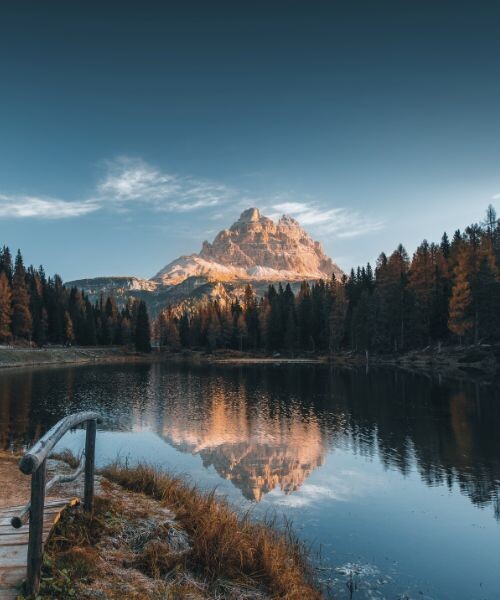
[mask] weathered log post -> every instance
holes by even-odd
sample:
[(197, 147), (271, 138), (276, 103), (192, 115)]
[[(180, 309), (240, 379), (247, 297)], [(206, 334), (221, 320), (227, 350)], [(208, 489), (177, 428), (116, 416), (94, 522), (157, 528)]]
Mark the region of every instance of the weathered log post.
[[(84, 508), (91, 513), (93, 509), (95, 458), (95, 446), (97, 423), (100, 419), (99, 414), (89, 411), (69, 415), (61, 420), (44, 435), (21, 459), (19, 467), (23, 473), (32, 477), (31, 486), (31, 499), (30, 504), (23, 508), (19, 515), (14, 515), (11, 522), (14, 527), (19, 528), (24, 524), (29, 516), (29, 531), (27, 565), (27, 578), (25, 586), (27, 594), (34, 597), (39, 590), (43, 553), (43, 529), (45, 496), (47, 489), (58, 483), (73, 481), (85, 470)], [(85, 423), (87, 427), (86, 435), (85, 454), (76, 471), (70, 475), (59, 475), (54, 477), (46, 485), (46, 460), (57, 443), (66, 432)]]
[(85, 476), (84, 499), (84, 510), (89, 513), (93, 513), (94, 495), (94, 483), (95, 461), (96, 424), (96, 420), (88, 420), (86, 426), (85, 462)]
[(44, 460), (32, 475), (31, 486), (30, 522), (27, 561), (27, 573), (26, 590), (28, 595), (33, 595), (37, 594), (40, 583), (40, 577), (43, 555), (43, 535), (44, 513), (45, 490), (46, 468), (46, 460)]

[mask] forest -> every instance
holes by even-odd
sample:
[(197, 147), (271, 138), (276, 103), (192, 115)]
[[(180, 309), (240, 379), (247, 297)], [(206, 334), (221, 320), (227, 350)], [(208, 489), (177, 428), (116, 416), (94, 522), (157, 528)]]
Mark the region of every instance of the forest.
[(43, 347), (48, 343), (55, 344), (91, 346), (100, 345), (113, 345), (134, 346), (138, 351), (151, 352), (150, 335), (150, 325), (147, 307), (143, 301), (130, 300), (120, 311), (113, 297), (103, 298), (92, 304), (86, 296), (76, 288), (66, 288), (58, 275), (46, 278), (43, 267), (36, 269), (31, 266), (26, 269), (23, 262), (22, 253), (18, 251), (13, 264), (12, 256), (8, 247), (4, 246), (0, 251), (0, 343), (28, 344)]
[(227, 348), (245, 351), (285, 352), (291, 355), (298, 352), (330, 352), (349, 351), (385, 353), (402, 352), (431, 345), (493, 343), (500, 341), (500, 224), (494, 209), (490, 204), (483, 222), (455, 231), (451, 238), (445, 232), (439, 243), (421, 242), (411, 258), (401, 244), (389, 255), (380, 253), (374, 268), (369, 264), (343, 275), (341, 279), (332, 278), (327, 281), (303, 282), (296, 294), (289, 285), (270, 285), (263, 298), (257, 298), (251, 286), (247, 286), (242, 297), (227, 304), (209, 300), (183, 309), (171, 306), (161, 312), (155, 324), (155, 334), (161, 345), (172, 349), (187, 348), (213, 350)]

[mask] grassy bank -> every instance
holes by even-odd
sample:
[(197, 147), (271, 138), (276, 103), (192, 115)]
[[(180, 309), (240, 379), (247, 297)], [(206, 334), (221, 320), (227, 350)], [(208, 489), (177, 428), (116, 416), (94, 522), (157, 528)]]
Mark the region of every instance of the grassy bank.
[(140, 466), (130, 469), (115, 465), (102, 470), (94, 517), (90, 519), (80, 510), (66, 511), (53, 532), (46, 549), (40, 598), (134, 598), (247, 599), (319, 600), (322, 596), (313, 583), (313, 574), (303, 546), (295, 537), (289, 528), (279, 529), (272, 523), (253, 522), (248, 515), (239, 515), (224, 501), (211, 494), (202, 493), (179, 478), (161, 474), (149, 466)]
[(119, 346), (79, 347), (75, 346), (71, 347), (49, 346), (40, 349), (36, 348), (9, 346), (0, 346), (0, 368), (24, 367), (44, 365), (53, 365), (99, 363), (138, 362), (146, 360), (157, 360), (159, 355), (151, 354), (146, 355), (134, 352)]

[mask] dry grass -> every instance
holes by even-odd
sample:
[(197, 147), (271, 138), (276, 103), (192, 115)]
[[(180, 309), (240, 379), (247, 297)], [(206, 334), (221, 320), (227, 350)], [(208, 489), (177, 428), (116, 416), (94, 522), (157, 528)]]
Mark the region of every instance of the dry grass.
[[(66, 510), (52, 532), (46, 545), (41, 589), (37, 600), (76, 598), (83, 600), (102, 598), (113, 600), (175, 599), (184, 600), (319, 600), (322, 596), (313, 583), (313, 573), (308, 563), (304, 547), (287, 527), (281, 531), (272, 523), (253, 523), (248, 515), (240, 516), (224, 501), (189, 486), (182, 479), (163, 474), (146, 465), (130, 468), (115, 464), (103, 470), (99, 480), (100, 495), (96, 496), (94, 515), (90, 517), (81, 509)], [(74, 466), (78, 461), (70, 453), (56, 457)]]
[(59, 453), (53, 452), (50, 456), (51, 459), (58, 460), (63, 462), (73, 469), (76, 469), (78, 466), (80, 461), (79, 457), (76, 457), (70, 450), (66, 449)]
[[(129, 490), (146, 494), (173, 510), (179, 523), (190, 537), (192, 547), (186, 557), (188, 567), (210, 582), (229, 581), (243, 586), (257, 584), (264, 587), (272, 598), (287, 600), (320, 599), (322, 595), (313, 584), (312, 572), (308, 564), (304, 547), (287, 527), (284, 531), (279, 530), (271, 523), (256, 523), (251, 521), (248, 515), (240, 516), (225, 502), (210, 494), (203, 494), (178, 478), (160, 473), (150, 466), (142, 465), (130, 469), (119, 465), (113, 465), (103, 470), (104, 476)], [(162, 552), (158, 546), (151, 546), (141, 557), (147, 563), (142, 566), (152, 574), (161, 574), (172, 566), (162, 563), (160, 559)]]

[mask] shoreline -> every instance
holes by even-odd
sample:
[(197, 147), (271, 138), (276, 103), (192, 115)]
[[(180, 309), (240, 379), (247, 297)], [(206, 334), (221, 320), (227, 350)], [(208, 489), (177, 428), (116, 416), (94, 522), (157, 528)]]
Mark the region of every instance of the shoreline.
[(155, 352), (143, 354), (119, 346), (99, 347), (87, 347), (75, 346), (67, 348), (58, 346), (42, 348), (44, 349), (0, 346), (0, 371), (21, 368), (74, 366), (96, 364), (129, 364), (169, 362), (177, 364), (240, 365), (311, 365), (318, 364), (344, 368), (391, 367), (405, 371), (462, 377), (486, 377), (492, 380), (499, 375), (500, 355), (500, 346), (475, 345), (477, 346), (458, 346), (437, 348), (431, 347), (402, 354), (382, 355), (368, 355), (368, 361), (364, 354), (352, 352), (337, 353), (333, 357), (323, 354), (313, 354), (306, 356), (269, 355), (255, 353), (221, 350), (210, 353), (194, 350)]
[(41, 349), (35, 348), (11, 347), (1, 346), (0, 351), (0, 371), (9, 369), (45, 366), (54, 366), (98, 364), (154, 362), (162, 359), (157, 353), (143, 354), (120, 347), (115, 346), (103, 347), (89, 347), (75, 346), (71, 347), (49, 346)]

